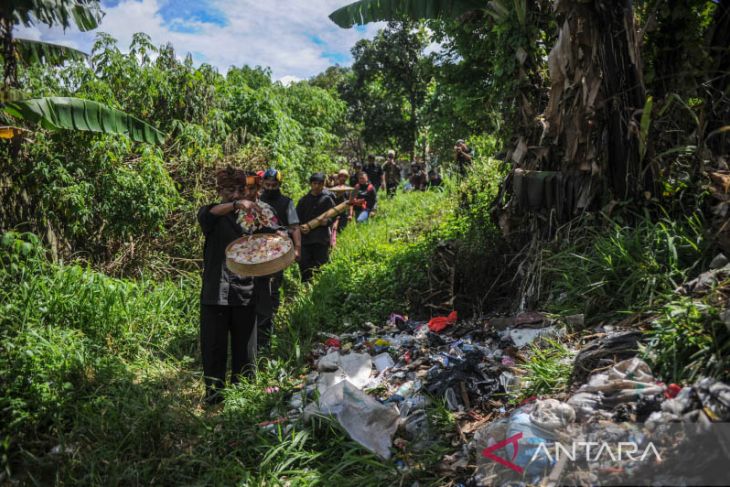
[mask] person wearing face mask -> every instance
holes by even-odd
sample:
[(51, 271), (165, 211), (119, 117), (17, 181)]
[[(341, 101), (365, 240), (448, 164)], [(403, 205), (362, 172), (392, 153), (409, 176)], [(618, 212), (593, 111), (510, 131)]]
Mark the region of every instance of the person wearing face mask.
[[(320, 226), (302, 236), (302, 242), (301, 257), (299, 261), (302, 282), (307, 282), (311, 280), (314, 270), (325, 264), (328, 260), (331, 238), (331, 231), (332, 219), (325, 225)], [(325, 176), (321, 173), (315, 173), (310, 178), (310, 192), (300, 199), (296, 207), (300, 222), (308, 222), (318, 217), (335, 206), (331, 193), (324, 191)]]
[(256, 327), (256, 302), (253, 278), (240, 276), (227, 269), (225, 249), (233, 241), (247, 233), (255, 233), (274, 230), (257, 227), (244, 228), (240, 223), (238, 217), (241, 212), (261, 213), (263, 209), (256, 201), (259, 189), (258, 178), (254, 175), (248, 175), (241, 170), (229, 167), (218, 172), (216, 178), (220, 202), (201, 207), (198, 212), (198, 222), (205, 237), (201, 297), (200, 343), (206, 391), (205, 402), (209, 405), (218, 403), (223, 399), (221, 392), (225, 385), (229, 337), (231, 344), (231, 383), (238, 383), (242, 375), (251, 375), (253, 358), (247, 345)]
[[(282, 173), (274, 168), (269, 168), (262, 174), (262, 184), (263, 190), (260, 196), (260, 200), (272, 207), (279, 225), (286, 228), (294, 243), (295, 257), (298, 262), (300, 258), (301, 250), (301, 235), (299, 227), (299, 219), (293, 201), (281, 192)], [(255, 282), (259, 304), (257, 308), (257, 348), (263, 349), (269, 346), (273, 323), (273, 317), (279, 308), (281, 300), (280, 291), (283, 280), (283, 270), (272, 275), (257, 277)]]

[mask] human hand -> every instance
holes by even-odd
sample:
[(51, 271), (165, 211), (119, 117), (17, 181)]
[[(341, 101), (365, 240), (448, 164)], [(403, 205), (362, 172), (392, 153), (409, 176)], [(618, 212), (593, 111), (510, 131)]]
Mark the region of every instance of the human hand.
[(258, 214), (261, 212), (261, 207), (254, 202), (249, 200), (242, 199), (236, 201), (236, 207), (239, 209), (243, 209)]

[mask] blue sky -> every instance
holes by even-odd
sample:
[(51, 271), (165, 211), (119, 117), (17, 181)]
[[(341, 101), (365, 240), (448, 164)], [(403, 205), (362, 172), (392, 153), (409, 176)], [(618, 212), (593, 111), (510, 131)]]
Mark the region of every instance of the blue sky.
[(41, 26), (19, 29), (17, 36), (56, 42), (89, 51), (97, 31), (108, 33), (119, 40), (120, 49), (126, 49), (134, 32), (146, 32), (156, 44), (172, 42), (181, 57), (190, 51), (195, 61), (210, 63), (225, 72), (230, 66), (250, 65), (270, 66), (274, 78), (286, 82), (313, 76), (332, 64), (348, 65), (352, 62), (350, 50), (356, 41), (363, 38), (371, 38), (382, 24), (372, 24), (351, 29), (341, 29), (327, 18), (329, 13), (353, 0), (101, 0), (106, 15), (99, 29), (88, 33), (55, 29), (50, 30)]

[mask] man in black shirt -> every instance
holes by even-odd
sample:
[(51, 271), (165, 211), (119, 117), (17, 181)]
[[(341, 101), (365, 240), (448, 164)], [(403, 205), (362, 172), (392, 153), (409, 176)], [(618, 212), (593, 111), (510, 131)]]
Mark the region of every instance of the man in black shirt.
[(367, 173), (369, 181), (374, 187), (376, 192), (378, 191), (382, 183), (383, 175), (383, 171), (382, 167), (375, 162), (375, 156), (371, 154), (372, 155), (368, 155), (367, 162), (363, 170)]
[[(301, 251), (301, 236), (299, 226), (299, 221), (293, 201), (282, 194), (280, 189), (282, 177), (281, 172), (269, 167), (264, 173), (262, 183), (263, 191), (259, 199), (272, 207), (275, 213), (278, 225), (287, 229), (294, 244), (296, 259), (299, 260)], [(280, 305), (280, 290), (283, 280), (283, 270), (272, 275), (258, 277), (254, 279), (257, 297), (257, 347), (260, 349), (268, 347), (273, 326), (272, 320)]]
[(358, 183), (358, 174), (363, 170), (362, 167), (362, 163), (356, 161), (353, 165), (353, 171), (349, 179), (349, 184), (352, 188), (353, 187)]
[(259, 190), (255, 176), (247, 176), (243, 171), (229, 168), (218, 172), (216, 176), (221, 203), (203, 206), (198, 212), (198, 220), (205, 237), (203, 274), (201, 296), (201, 319), (200, 338), (206, 393), (205, 400), (209, 405), (222, 401), (220, 393), (225, 383), (229, 334), (231, 341), (232, 369), (231, 382), (236, 383), (252, 362), (247, 346), (256, 322), (256, 316), (253, 278), (239, 276), (227, 268), (225, 250), (229, 243), (243, 235), (243, 230), (236, 220), (237, 211), (259, 211), (259, 206), (252, 201)]
[[(313, 271), (328, 261), (330, 242), (330, 227), (332, 222), (330, 221), (326, 224), (312, 230), (308, 233), (302, 235), (302, 247), (299, 265), (303, 282), (307, 282), (312, 279)], [(310, 178), (311, 191), (299, 200), (296, 208), (300, 223), (305, 223), (309, 222), (335, 206), (330, 193), (323, 192), (325, 177), (320, 173), (315, 173)]]

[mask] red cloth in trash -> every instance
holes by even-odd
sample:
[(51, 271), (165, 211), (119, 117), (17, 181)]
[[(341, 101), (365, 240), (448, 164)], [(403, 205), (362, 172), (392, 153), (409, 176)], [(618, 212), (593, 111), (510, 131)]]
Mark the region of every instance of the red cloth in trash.
[(664, 394), (665, 398), (669, 399), (674, 398), (678, 395), (682, 388), (682, 387), (674, 383), (668, 385), (666, 391), (665, 389)]
[(324, 342), (326, 347), (340, 348), (341, 346), (341, 341), (335, 338), (329, 338)]
[(457, 321), (457, 311), (452, 311), (448, 316), (444, 317), (435, 317), (431, 319), (428, 323), (429, 330), (433, 332), (439, 332), (449, 326), (453, 324)]

